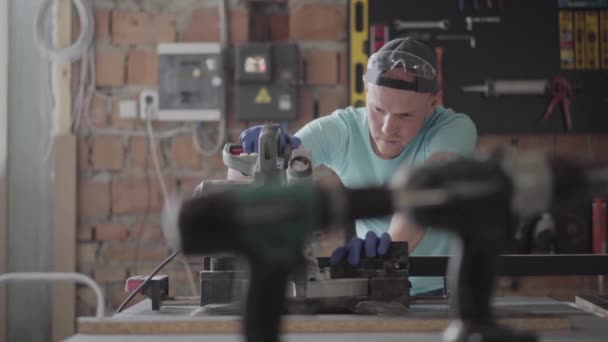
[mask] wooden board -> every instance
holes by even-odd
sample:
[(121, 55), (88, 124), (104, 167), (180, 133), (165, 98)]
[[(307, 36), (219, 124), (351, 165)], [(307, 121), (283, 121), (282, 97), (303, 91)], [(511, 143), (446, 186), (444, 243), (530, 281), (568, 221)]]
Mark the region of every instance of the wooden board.
[[(72, 135), (62, 135), (54, 138), (54, 171), (56, 176), (53, 183), (54, 208), (53, 227), (53, 272), (74, 272), (76, 268), (76, 181), (77, 177), (76, 144), (76, 138)], [(52, 341), (61, 341), (74, 333), (76, 316), (75, 311), (75, 284), (62, 282), (52, 286)]]
[[(212, 316), (201, 312), (200, 307), (188, 301), (169, 301), (164, 303), (160, 311), (152, 311), (150, 300), (145, 300), (112, 317), (99, 319), (93, 318), (78, 318), (78, 333), (94, 335), (111, 334), (136, 335), (141, 334), (238, 334), (241, 330), (241, 319), (237, 316)], [(447, 327), (451, 319), (451, 313), (445, 303), (413, 305), (410, 312), (402, 316), (331, 315), (285, 315), (283, 321), (283, 333), (324, 333), (393, 332), (441, 332)], [(495, 299), (496, 314), (500, 323), (521, 330), (544, 331), (557, 331), (568, 330), (572, 327), (568, 315), (581, 315), (579, 309), (557, 301), (543, 298), (504, 297)]]
[[(190, 319), (186, 318), (176, 319), (124, 319), (120, 320), (109, 318), (98, 319), (92, 318), (78, 318), (78, 334), (85, 334), (100, 335), (107, 334), (232, 334), (241, 332), (241, 321), (237, 317), (225, 317), (210, 319)], [(312, 316), (310, 317), (288, 317), (283, 320), (283, 333), (318, 333), (373, 332), (439, 332), (444, 330), (450, 322), (450, 318), (412, 318), (362, 317), (350, 316), (343, 318), (332, 316)], [(543, 331), (552, 330), (567, 330), (571, 328), (569, 318), (557, 316), (540, 316), (538, 317), (516, 317), (499, 319), (500, 323), (519, 330)]]
[[(76, 139), (71, 133), (71, 63), (53, 63), (52, 76), (53, 96), (55, 100), (54, 114), (55, 130), (53, 151), (54, 163), (53, 201), (54, 205), (53, 218), (53, 271), (60, 272), (74, 272), (76, 268), (76, 196), (77, 164)], [(51, 341), (61, 341), (73, 334), (75, 329), (75, 284), (61, 283), (52, 286), (52, 306)], [(54, 38), (54, 44), (61, 49), (71, 44), (72, 30), (72, 0), (61, 0), (56, 3), (57, 9), (53, 24), (57, 26)]]

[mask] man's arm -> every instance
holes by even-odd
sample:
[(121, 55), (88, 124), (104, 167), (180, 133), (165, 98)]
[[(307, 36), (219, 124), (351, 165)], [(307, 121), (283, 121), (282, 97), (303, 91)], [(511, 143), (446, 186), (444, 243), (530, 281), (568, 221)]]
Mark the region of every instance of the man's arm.
[[(427, 230), (427, 228), (418, 225), (411, 221), (407, 215), (400, 213), (398, 213), (393, 215), (388, 232), (391, 237), (392, 241), (407, 241), (408, 243), (409, 253), (413, 252), (414, 250), (422, 240)], [(452, 152), (435, 152), (426, 162), (441, 161), (447, 161), (455, 159), (462, 158), (460, 154)]]

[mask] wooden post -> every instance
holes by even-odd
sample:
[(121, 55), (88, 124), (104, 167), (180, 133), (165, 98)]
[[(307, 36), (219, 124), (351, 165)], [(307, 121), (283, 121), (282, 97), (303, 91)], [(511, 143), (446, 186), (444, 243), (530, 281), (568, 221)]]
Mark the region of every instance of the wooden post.
[[(54, 138), (53, 159), (54, 170), (53, 191), (53, 271), (60, 272), (74, 272), (76, 268), (76, 186), (77, 182), (76, 139), (71, 132), (71, 65), (67, 63), (54, 63), (52, 69), (52, 76), (53, 94), (55, 99), (54, 120), (56, 129)], [(75, 284), (60, 283), (53, 286), (52, 295), (52, 314), (51, 319), (52, 341), (61, 341), (75, 333), (75, 303), (76, 297)], [(53, 38), (56, 47), (62, 48), (71, 44), (72, 28), (72, 0), (61, 0), (54, 6), (58, 6), (57, 15), (54, 19), (55, 34)]]

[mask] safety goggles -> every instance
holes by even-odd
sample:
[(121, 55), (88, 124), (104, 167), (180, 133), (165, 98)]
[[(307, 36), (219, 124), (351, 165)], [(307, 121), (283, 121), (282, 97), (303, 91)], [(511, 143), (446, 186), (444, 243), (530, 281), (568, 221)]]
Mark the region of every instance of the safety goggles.
[[(432, 93), (437, 90), (436, 75), (436, 70), (430, 63), (419, 57), (411, 53), (403, 51), (391, 50), (393, 51), (380, 51), (374, 54), (368, 59), (367, 70), (364, 77), (365, 81), (378, 85), (405, 90), (427, 93)], [(410, 82), (400, 80), (382, 78), (384, 72), (396, 68), (400, 68), (416, 77), (416, 81)]]

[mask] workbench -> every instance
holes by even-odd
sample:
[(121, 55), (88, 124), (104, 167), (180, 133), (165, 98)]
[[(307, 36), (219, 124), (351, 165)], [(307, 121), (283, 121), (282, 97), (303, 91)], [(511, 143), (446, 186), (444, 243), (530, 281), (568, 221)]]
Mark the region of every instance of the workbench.
[[(236, 316), (219, 316), (197, 315), (199, 307), (193, 304), (163, 305), (160, 311), (151, 311), (151, 301), (145, 300), (114, 316), (100, 319), (85, 317), (78, 318), (78, 334), (68, 339), (69, 342), (156, 341), (183, 341), (204, 340), (210, 342), (242, 341), (240, 331), (240, 318)], [(442, 332), (450, 321), (448, 307), (444, 303), (412, 305), (409, 314), (402, 316), (323, 315), (309, 316), (283, 316), (283, 341), (296, 342), (311, 342), (340, 340), (352, 342), (365, 341), (440, 341)], [(583, 310), (572, 303), (566, 303), (546, 298), (528, 297), (500, 297), (495, 299), (494, 305), (498, 320), (502, 323), (518, 329), (536, 331), (541, 337), (540, 341), (559, 341), (604, 342), (608, 340), (608, 320)]]

